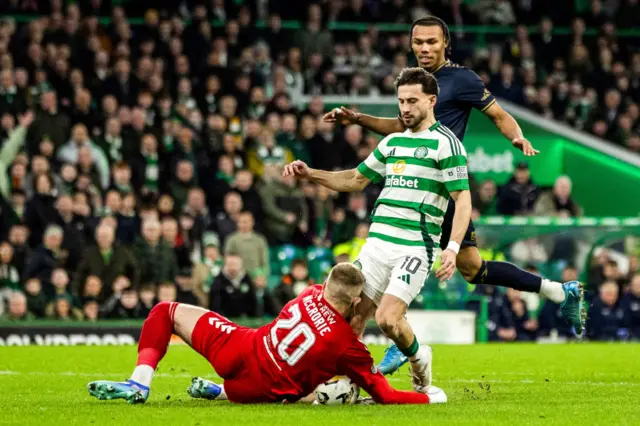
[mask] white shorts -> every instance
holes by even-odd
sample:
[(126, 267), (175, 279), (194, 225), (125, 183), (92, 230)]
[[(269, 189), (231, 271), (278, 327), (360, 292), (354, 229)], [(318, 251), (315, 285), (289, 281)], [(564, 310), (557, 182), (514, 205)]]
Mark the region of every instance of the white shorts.
[(368, 238), (361, 250), (355, 264), (360, 266), (366, 281), (362, 292), (378, 305), (384, 293), (398, 297), (408, 305), (413, 301), (423, 287), (435, 258), (435, 248), (429, 254), (424, 247), (399, 245), (380, 240), (376, 238)]

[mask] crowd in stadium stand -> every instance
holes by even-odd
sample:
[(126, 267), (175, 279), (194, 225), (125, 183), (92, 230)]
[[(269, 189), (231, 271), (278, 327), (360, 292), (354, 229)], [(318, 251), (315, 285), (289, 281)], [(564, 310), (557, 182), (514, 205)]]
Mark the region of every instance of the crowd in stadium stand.
[[(476, 70), (496, 95), (520, 104), (548, 118), (564, 121), (629, 149), (640, 151), (640, 51), (633, 51), (632, 39), (616, 37), (616, 31), (640, 22), (640, 4), (634, 0), (622, 1), (618, 10), (604, 10), (596, 0), (588, 14), (574, 20), (573, 2), (466, 1), (325, 1), (321, 2), (245, 1), (174, 2), (170, 11), (141, 0), (113, 8), (110, 1), (89, 0), (66, 6), (60, 1), (9, 0), (0, 4), (0, 13), (43, 16), (30, 20), (3, 18), (0, 25), (0, 314), (5, 319), (49, 318), (53, 319), (144, 318), (155, 302), (176, 300), (208, 307), (230, 317), (270, 317), (309, 284), (322, 279), (328, 267), (337, 260), (354, 260), (368, 233), (367, 217), (381, 188), (372, 184), (363, 194), (335, 194), (327, 189), (281, 177), (281, 165), (296, 158), (326, 170), (356, 167), (374, 148), (379, 140), (356, 126), (341, 128), (322, 121), (324, 94), (394, 94), (393, 81), (400, 69), (413, 63), (407, 31), (383, 34), (372, 26), (363, 32), (327, 30), (327, 22), (340, 21), (409, 23), (415, 18), (431, 12), (456, 25), (540, 25), (541, 32), (529, 35), (526, 26), (517, 26), (513, 36), (488, 36), (481, 46), (474, 35), (455, 32), (453, 59)], [(474, 218), (485, 214), (581, 216), (579, 201), (571, 198), (571, 180), (561, 176), (550, 191), (536, 187), (524, 162), (501, 189), (492, 181), (473, 183)], [(603, 330), (593, 338), (640, 337), (640, 277), (636, 260), (625, 277), (611, 277), (607, 258), (588, 283), (594, 291), (594, 328)], [(557, 307), (545, 302), (537, 321), (529, 317), (527, 304), (514, 292), (504, 294), (489, 287), (475, 291), (489, 295), (493, 338), (503, 340), (528, 339), (559, 329)], [(522, 263), (546, 260), (547, 253), (532, 240), (512, 249), (511, 257)], [(571, 241), (557, 240), (562, 256), (571, 258)], [(301, 30), (282, 29), (282, 20), (299, 20)], [(307, 106), (298, 109), (296, 100), (303, 94), (315, 95)], [(570, 36), (552, 34), (553, 26), (571, 26)], [(585, 27), (597, 28), (598, 36), (584, 35)], [(128, 22), (134, 16), (144, 17), (141, 25)], [(253, 26), (257, 18), (266, 21), (264, 29)], [(225, 21), (223, 26), (210, 26), (212, 20)], [(565, 279), (576, 270), (567, 266)], [(111, 15), (106, 23), (95, 16)]]

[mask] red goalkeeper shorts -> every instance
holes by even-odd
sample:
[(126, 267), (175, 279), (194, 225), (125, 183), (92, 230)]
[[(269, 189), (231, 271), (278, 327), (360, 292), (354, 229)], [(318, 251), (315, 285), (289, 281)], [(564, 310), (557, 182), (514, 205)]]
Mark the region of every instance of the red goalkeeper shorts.
[(221, 315), (213, 312), (209, 312), (201, 317), (196, 324), (192, 333), (192, 347), (209, 361), (218, 375), (224, 379), (225, 391), (230, 401), (241, 403), (273, 402), (277, 400), (265, 385), (265, 381), (261, 373), (259, 361), (255, 350), (256, 330), (250, 328), (237, 325)]

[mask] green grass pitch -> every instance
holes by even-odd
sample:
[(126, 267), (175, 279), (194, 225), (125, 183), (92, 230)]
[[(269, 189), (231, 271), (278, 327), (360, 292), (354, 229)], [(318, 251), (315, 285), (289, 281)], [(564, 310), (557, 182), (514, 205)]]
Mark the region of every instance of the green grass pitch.
[[(98, 401), (87, 394), (86, 383), (97, 379), (126, 380), (135, 364), (136, 347), (12, 347), (0, 349), (0, 424), (102, 425), (106, 424), (129, 425), (283, 425), (301, 426), (350, 425), (384, 425), (460, 424), (479, 425), (523, 424), (640, 425), (640, 344), (579, 344), (561, 345), (491, 344), (469, 346), (434, 346), (434, 383), (448, 392), (449, 404), (437, 406), (341, 406), (280, 405), (244, 406), (190, 399), (185, 391), (192, 376), (215, 377), (207, 363), (187, 346), (172, 346), (154, 379), (150, 398), (145, 405), (130, 406), (123, 401)], [(393, 387), (409, 389), (410, 383), (406, 370), (390, 378)], [(376, 358), (381, 358), (383, 347), (373, 347)]]

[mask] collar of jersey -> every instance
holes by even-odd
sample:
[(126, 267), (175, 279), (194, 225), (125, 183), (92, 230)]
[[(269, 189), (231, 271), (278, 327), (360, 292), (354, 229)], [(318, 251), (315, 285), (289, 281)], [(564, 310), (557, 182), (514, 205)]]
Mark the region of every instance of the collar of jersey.
[(443, 64), (441, 64), (438, 68), (431, 72), (431, 74), (434, 74), (447, 65), (451, 64), (450, 63), (450, 60), (446, 60)]

